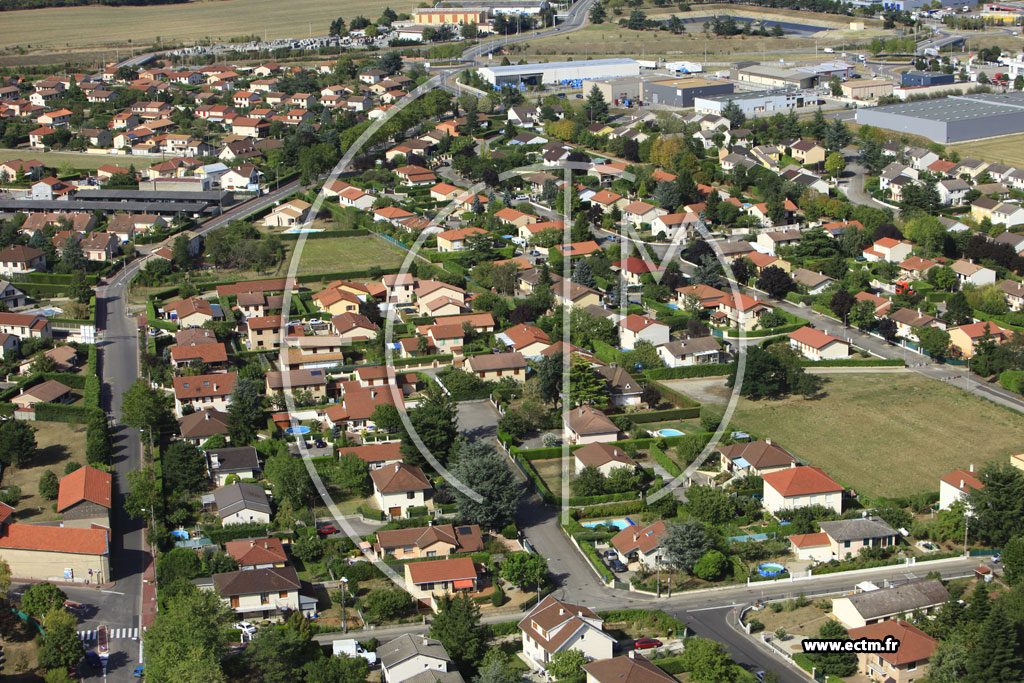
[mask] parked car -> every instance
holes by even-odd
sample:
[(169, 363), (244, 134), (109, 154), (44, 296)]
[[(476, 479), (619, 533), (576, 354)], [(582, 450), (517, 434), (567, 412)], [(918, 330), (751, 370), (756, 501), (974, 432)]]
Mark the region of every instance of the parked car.
[(315, 446), (318, 448), (325, 448), (327, 445), (325, 441), (321, 439), (319, 439), (315, 441)]
[(617, 559), (614, 559), (609, 562), (609, 566), (613, 572), (617, 573), (621, 573), (627, 571), (627, 566)]
[(103, 664), (101, 659), (98, 653), (94, 650), (90, 650), (85, 652), (85, 659), (87, 664), (91, 667), (95, 669), (102, 669)]
[(338, 529), (334, 525), (330, 524), (326, 524), (319, 527), (318, 530), (319, 533), (325, 535), (330, 535), (338, 533)]
[(250, 622), (244, 621), (233, 624), (233, 628), (238, 630), (242, 632), (247, 635), (251, 636), (255, 634), (257, 627)]
[(638, 650), (651, 649), (663, 646), (662, 641), (652, 638), (641, 638), (634, 641), (634, 649)]
[(140, 665), (134, 669), (133, 673), (133, 677), (142, 679), (144, 675), (144, 665)]
[(604, 557), (611, 560), (618, 558), (618, 554), (616, 550), (612, 549), (609, 549), (603, 552)]

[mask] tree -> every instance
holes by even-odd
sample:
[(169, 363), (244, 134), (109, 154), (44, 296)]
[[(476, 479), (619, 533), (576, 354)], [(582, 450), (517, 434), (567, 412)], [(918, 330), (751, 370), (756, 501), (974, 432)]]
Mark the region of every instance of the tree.
[(490, 529), (499, 529), (514, 521), (517, 504), (522, 492), (521, 485), (504, 459), (496, 453), (493, 446), (483, 441), (471, 442), (461, 438), (452, 451), (453, 464), (450, 472), (467, 487), (483, 499), (478, 503), (458, 488), (453, 490), (460, 517), (465, 523), (477, 524)]
[(794, 289), (795, 285), (793, 280), (783, 269), (776, 266), (769, 266), (761, 271), (761, 274), (757, 281), (757, 287), (766, 292), (771, 296), (779, 299), (784, 298), (786, 294)]
[(973, 310), (966, 296), (963, 291), (957, 291), (949, 295), (946, 300), (946, 316), (947, 321), (955, 325), (961, 325), (970, 322), (973, 318)]
[(192, 548), (174, 548), (160, 556), (157, 565), (157, 577), (161, 584), (170, 584), (180, 579), (188, 581), (201, 575), (202, 571), (202, 562)]
[(363, 497), (369, 495), (372, 490), (372, 484), (369, 474), (367, 463), (353, 453), (347, 453), (340, 456), (335, 469), (334, 483), (343, 489), (356, 496)]
[[(435, 383), (430, 383), (419, 404), (407, 413), (415, 432), (433, 457), (443, 464), (447, 463), (449, 451), (458, 434), (456, 402)], [(426, 461), (409, 435), (405, 435), (402, 441), (401, 452), (405, 461), (410, 464), (423, 465)]]
[(186, 683), (223, 683), (227, 680), (220, 665), (230, 639), (230, 626), (235, 616), (215, 592), (199, 590), (187, 583), (183, 590), (167, 597), (154, 622), (143, 634), (146, 657), (146, 676), (148, 680), (179, 681)]
[(829, 80), (829, 85), (830, 91), (833, 96), (838, 97), (842, 95), (842, 90), (840, 78), (836, 75), (833, 75)]
[(207, 479), (205, 455), (194, 445), (185, 441), (174, 441), (164, 452), (162, 460), (164, 480), (169, 489), (179, 494), (187, 494), (199, 492), (205, 485)]
[(30, 616), (40, 617), (55, 609), (63, 609), (63, 604), (67, 597), (64, 592), (49, 582), (43, 582), (30, 586), (23, 594), (21, 600), (21, 610)]
[(12, 575), (9, 564), (4, 560), (0, 558), (0, 600), (5, 600), (10, 588)]
[[(482, 664), (479, 669), (479, 674), (473, 679), (473, 683), (520, 683), (522, 677), (517, 671), (509, 666), (508, 658), (499, 650), (489, 650), (485, 655)], [(599, 3), (594, 5), (595, 9), (602, 6)]]
[(597, 85), (594, 85), (590, 91), (583, 105), (583, 110), (592, 122), (604, 122), (608, 116), (608, 105)]
[(986, 683), (992, 681), (1015, 681), (1024, 680), (1024, 661), (1017, 654), (1018, 643), (1016, 630), (1010, 626), (1001, 602), (995, 602), (982, 624), (977, 642), (968, 655), (966, 663), (966, 674), (963, 678), (964, 683)]
[(911, 240), (924, 246), (926, 253), (932, 253), (941, 250), (946, 237), (946, 228), (935, 216), (923, 215), (908, 221), (904, 227), (904, 234)]
[(246, 651), (246, 659), (261, 675), (261, 680), (267, 683), (289, 683), (294, 680), (296, 671), (301, 670), (307, 662), (318, 659), (323, 656), (317, 643), (312, 640), (312, 633), (304, 617), (300, 613), (296, 613), (307, 628), (303, 629), (292, 627), (290, 618), (288, 624), (281, 626), (273, 626), (260, 629)]
[(267, 459), (264, 469), (266, 478), (271, 482), (275, 496), (279, 500), (287, 500), (296, 509), (303, 507), (313, 498), (315, 491), (304, 464), (289, 453), (277, 453)]
[(109, 464), (112, 451), (113, 439), (106, 414), (98, 414), (89, 420), (86, 433), (86, 460), (88, 464), (95, 467)]
[(570, 281), (585, 287), (595, 287), (595, 280), (590, 266), (585, 259), (578, 259), (574, 267)]
[(690, 672), (691, 680), (725, 683), (736, 679), (732, 671), (732, 662), (722, 646), (718, 642), (708, 639), (694, 637), (685, 639), (685, 649), (680, 662), (682, 669)]
[(438, 611), (430, 628), (430, 636), (441, 643), (459, 668), (464, 670), (473, 667), (480, 659), (486, 647), (484, 632), (479, 625), (480, 617), (478, 608), (467, 594), (460, 592), (454, 597), (446, 595), (439, 599)]
[(555, 681), (568, 680), (581, 675), (582, 671), (582, 666), (587, 663), (587, 658), (580, 650), (574, 649), (567, 649), (555, 653), (545, 667), (547, 671)]
[[(927, 278), (928, 282), (937, 288), (951, 292), (955, 290), (958, 284), (958, 277), (951, 267), (942, 265), (928, 269)], [(947, 306), (950, 301), (947, 297)]]
[[(1002, 550), (1002, 561), (1005, 572), (1004, 578), (1008, 584), (1015, 585), (1024, 582), (1024, 536), (1018, 535), (1007, 541)], [(0, 585), (0, 597), (3, 594), (2, 585)]]
[(946, 331), (935, 327), (922, 326), (913, 328), (915, 336), (917, 337), (923, 350), (934, 358), (939, 359), (944, 358), (949, 349), (950, 343), (950, 334)]
[(966, 665), (970, 649), (967, 642), (967, 634), (962, 630), (957, 630), (950, 633), (948, 637), (940, 641), (929, 661), (929, 667), (928, 680), (934, 683), (961, 683), (967, 674)]
[(506, 555), (501, 564), (501, 577), (524, 591), (535, 588), (548, 576), (547, 560), (541, 555), (528, 552), (513, 552)]
[(710, 550), (701, 557), (695, 565), (692, 572), (699, 578), (709, 581), (713, 581), (719, 579), (725, 572), (730, 563), (723, 553), (717, 550)]
[(742, 127), (746, 120), (746, 116), (742, 109), (733, 100), (729, 100), (727, 104), (723, 108), (721, 113), (723, 117), (729, 120), (730, 124), (730, 128), (737, 128)]
[(845, 323), (848, 315), (853, 307), (857, 302), (854, 296), (844, 289), (840, 289), (835, 292), (829, 301), (829, 308)]
[(600, 495), (606, 493), (606, 478), (604, 474), (594, 466), (587, 466), (577, 472), (570, 480), (570, 489), (573, 495), (582, 497), (587, 496)]
[(129, 471), (126, 476), (128, 490), (125, 496), (124, 509), (131, 518), (138, 519), (149, 516), (149, 511), (153, 509), (158, 494), (158, 487), (152, 467), (146, 467), (140, 470)]
[(363, 657), (339, 655), (328, 657), (321, 657), (305, 663), (302, 668), (305, 683), (340, 683), (350, 681), (365, 681), (369, 674), (369, 664)]
[(36, 451), (35, 429), (25, 422), (17, 420), (8, 420), (0, 424), (0, 463), (5, 466), (10, 465), (21, 468), (27, 467), (35, 457)]
[(970, 529), (981, 541), (996, 547), (1004, 546), (1012, 537), (1024, 535), (1024, 474), (1007, 463), (990, 463), (982, 467), (978, 478), (984, 485), (983, 489), (972, 489), (967, 497), (973, 517)]
[(680, 523), (668, 523), (667, 530), (662, 542), (665, 552), (666, 560), (668, 564), (681, 570), (690, 572), (702, 556), (714, 547), (703, 524), (695, 520), (687, 520)]
[(669, 211), (673, 211), (682, 202), (682, 194), (679, 186), (677, 182), (667, 181), (662, 181), (657, 184), (655, 190), (654, 197), (658, 202), (661, 207)]
[[(746, 366), (742, 384), (740, 390), (741, 395), (754, 399), (778, 397), (784, 394), (788, 388), (786, 370), (779, 358), (768, 351), (758, 346), (750, 346), (746, 352)], [(735, 361), (726, 386), (732, 387), (736, 381), (737, 365)]]
[(838, 152), (831, 152), (825, 160), (825, 171), (833, 178), (839, 178), (842, 174), (846, 167), (846, 161), (842, 154)]
[(76, 617), (60, 607), (53, 607), (45, 614), (46, 637), (39, 655), (39, 665), (43, 668), (49, 670), (68, 670), (79, 663), (84, 655), (84, 648), (77, 631), (78, 622)]
[(263, 382), (247, 377), (239, 377), (236, 381), (228, 409), (228, 431), (232, 443), (236, 445), (247, 445), (253, 441), (264, 417), (263, 401), (264, 393)]
[(56, 500), (59, 490), (59, 483), (56, 475), (51, 470), (45, 470), (40, 477), (38, 485), (39, 495), (46, 500)]
[[(852, 653), (828, 652), (819, 652), (808, 655), (821, 674), (827, 676), (845, 677), (854, 675), (857, 670), (857, 656)], [(826, 620), (819, 629), (819, 638), (829, 640), (848, 640), (849, 636), (846, 629), (839, 622), (832, 620)]]
[(403, 425), (399, 411), (393, 404), (387, 403), (381, 403), (375, 407), (370, 419), (374, 423), (376, 430), (392, 433), (402, 431)]
[(589, 14), (589, 21), (594, 24), (600, 24), (604, 22), (607, 16), (603, 3), (599, 2), (593, 5)]
[(890, 318), (886, 317), (879, 320), (877, 326), (878, 333), (887, 341), (891, 343), (896, 339), (898, 330), (897, 323)]
[(149, 430), (152, 437), (152, 431), (159, 431), (162, 427), (170, 422), (169, 398), (164, 392), (153, 389), (145, 379), (139, 378), (132, 385), (122, 396), (122, 423), (140, 430)]
[(383, 589), (373, 590), (362, 599), (362, 608), (369, 620), (378, 623), (395, 619), (406, 614), (412, 608), (412, 597), (402, 589), (395, 589)]
[(711, 486), (694, 485), (687, 490), (687, 509), (694, 518), (709, 524), (722, 524), (735, 516), (735, 505), (732, 497), (722, 489)]

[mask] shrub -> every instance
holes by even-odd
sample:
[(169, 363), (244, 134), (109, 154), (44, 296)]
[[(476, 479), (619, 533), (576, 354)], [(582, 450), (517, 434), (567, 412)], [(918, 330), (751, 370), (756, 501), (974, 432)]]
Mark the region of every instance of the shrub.
[(750, 628), (751, 633), (758, 632), (764, 630), (764, 625), (759, 619), (753, 618), (747, 621)]
[(55, 500), (59, 492), (59, 483), (55, 474), (49, 470), (45, 470), (42, 474), (39, 480), (38, 488), (40, 496), (47, 500)]
[(490, 597), (490, 601), (493, 607), (500, 607), (504, 603), (505, 599), (505, 595), (500, 585), (496, 583), (493, 591)]
[(503, 537), (510, 540), (514, 540), (518, 539), (519, 531), (517, 526), (513, 523), (506, 526), (500, 532)]

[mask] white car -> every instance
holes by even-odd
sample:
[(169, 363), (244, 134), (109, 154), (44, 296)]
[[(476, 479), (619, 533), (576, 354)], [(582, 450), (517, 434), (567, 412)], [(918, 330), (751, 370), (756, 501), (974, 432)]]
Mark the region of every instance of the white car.
[(233, 628), (238, 630), (245, 634), (250, 636), (254, 635), (257, 629), (255, 625), (247, 621), (243, 621), (233, 624)]

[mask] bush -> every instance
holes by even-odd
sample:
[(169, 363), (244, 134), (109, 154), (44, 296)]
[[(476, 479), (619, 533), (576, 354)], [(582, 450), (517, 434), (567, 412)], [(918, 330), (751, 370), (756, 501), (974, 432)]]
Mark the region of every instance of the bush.
[(747, 623), (750, 628), (751, 633), (755, 633), (764, 630), (764, 624), (759, 620), (755, 618), (751, 618)]
[(59, 489), (59, 483), (55, 474), (51, 470), (47, 470), (40, 476), (38, 487), (39, 495), (46, 500), (54, 500), (58, 497)]
[(682, 469), (657, 446), (653, 445), (649, 448), (649, 452), (653, 459), (669, 473), (674, 478), (682, 474)]
[(519, 533), (518, 527), (513, 523), (504, 527), (500, 532), (503, 537), (510, 540), (514, 540), (518, 539)]
[(495, 607), (500, 607), (505, 601), (505, 595), (500, 585), (496, 584), (490, 598), (491, 605)]

